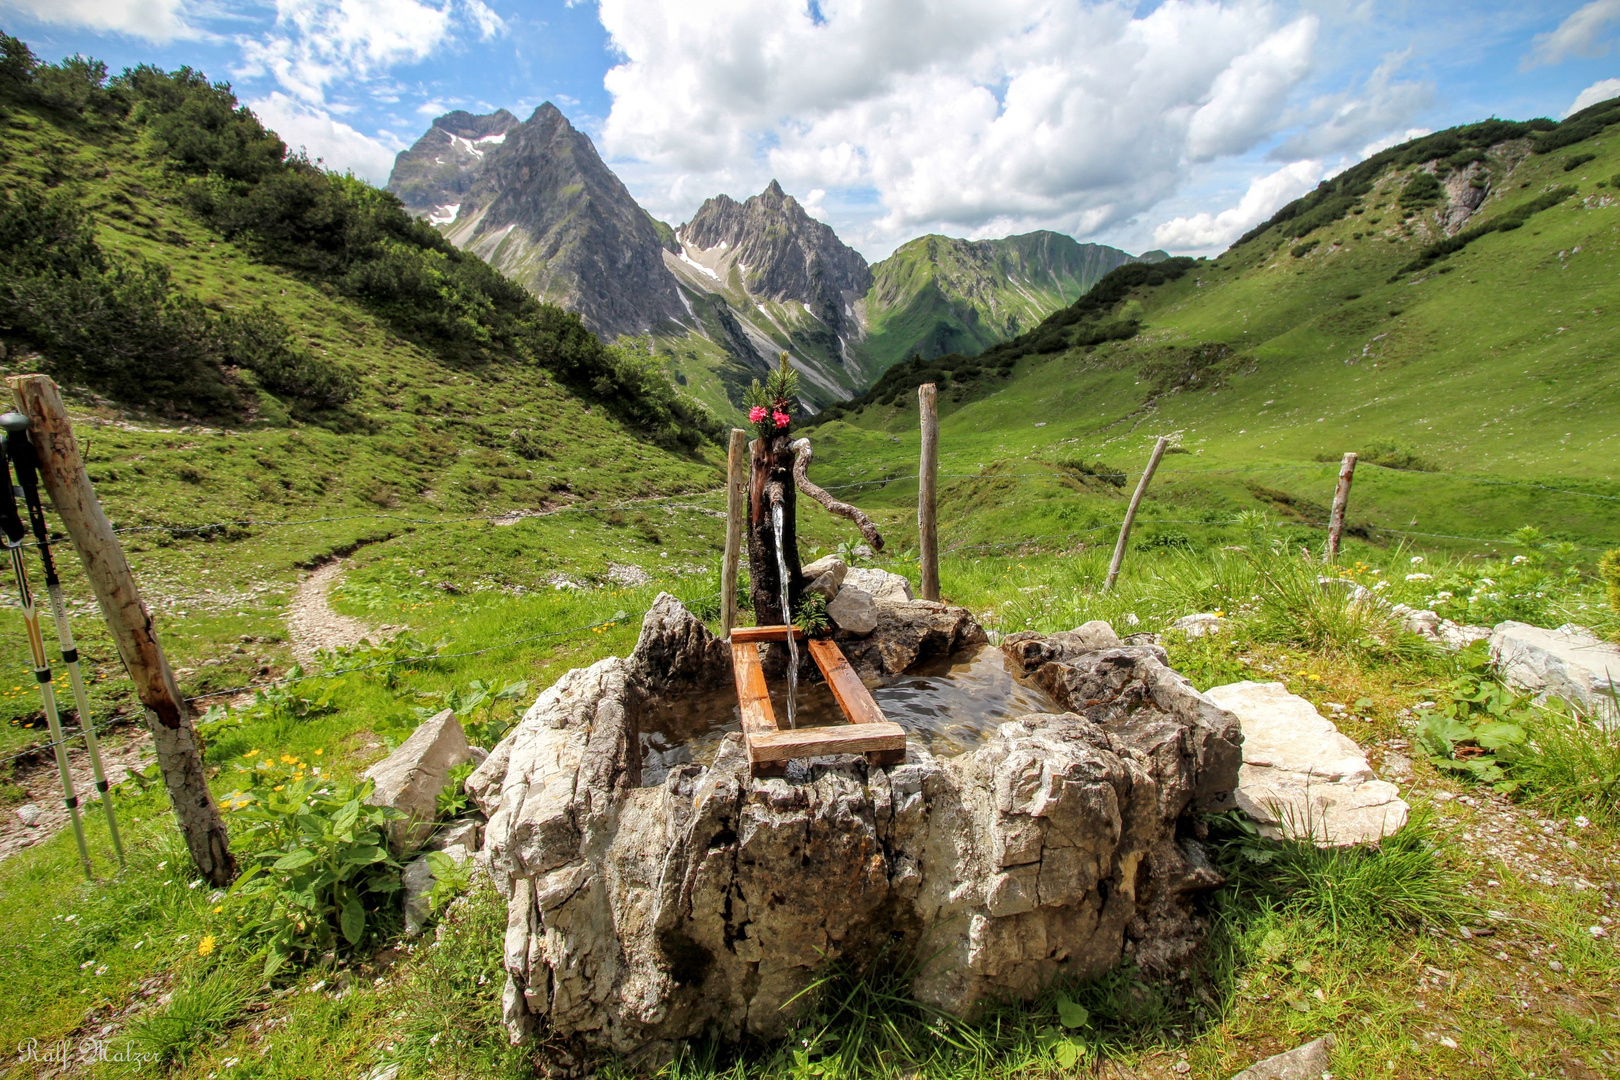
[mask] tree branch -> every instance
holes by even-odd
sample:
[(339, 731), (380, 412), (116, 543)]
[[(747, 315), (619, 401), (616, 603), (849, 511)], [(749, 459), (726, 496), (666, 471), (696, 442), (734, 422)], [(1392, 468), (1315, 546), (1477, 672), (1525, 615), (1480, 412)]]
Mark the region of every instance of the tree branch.
[(794, 441), (790, 447), (795, 453), (793, 476), (799, 490), (822, 505), (829, 513), (846, 518), (854, 523), (875, 551), (883, 551), (884, 540), (873, 523), (865, 514), (852, 505), (836, 500), (827, 491), (811, 482), (806, 473), (813, 456), (810, 441), (804, 437)]

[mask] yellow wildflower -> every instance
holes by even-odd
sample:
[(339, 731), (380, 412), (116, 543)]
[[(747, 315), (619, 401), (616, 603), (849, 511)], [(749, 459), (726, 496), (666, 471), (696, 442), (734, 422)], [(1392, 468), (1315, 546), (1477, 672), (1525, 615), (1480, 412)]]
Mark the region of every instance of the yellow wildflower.
[(215, 950), (216, 940), (213, 934), (207, 934), (199, 942), (197, 950), (199, 956), (208, 956)]
[(324, 752), (322, 748), (318, 748), (313, 751), (314, 756), (321, 756)]
[(242, 756), (246, 759), (250, 759), (260, 754), (262, 752), (258, 749), (253, 749)]
[(223, 906), (215, 906), (212, 910), (212, 914), (218, 914), (223, 912)]
[(271, 789), (275, 792), (279, 792), (283, 790), (284, 785), (276, 785)]

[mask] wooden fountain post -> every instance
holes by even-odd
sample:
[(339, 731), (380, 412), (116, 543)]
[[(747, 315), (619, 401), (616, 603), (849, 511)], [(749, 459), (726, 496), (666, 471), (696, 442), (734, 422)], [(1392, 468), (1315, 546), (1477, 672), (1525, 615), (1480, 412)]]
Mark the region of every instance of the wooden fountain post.
[(782, 612), (780, 571), (777, 560), (775, 532), (771, 512), (773, 502), (780, 500), (783, 507), (783, 553), (789, 577), (790, 604), (797, 604), (802, 592), (801, 564), (797, 548), (795, 520), (796, 513), (795, 484), (792, 472), (795, 457), (789, 447), (790, 437), (784, 433), (756, 438), (750, 445), (750, 465), (747, 540), (752, 596), (756, 625), (782, 625), (791, 622), (791, 612)]

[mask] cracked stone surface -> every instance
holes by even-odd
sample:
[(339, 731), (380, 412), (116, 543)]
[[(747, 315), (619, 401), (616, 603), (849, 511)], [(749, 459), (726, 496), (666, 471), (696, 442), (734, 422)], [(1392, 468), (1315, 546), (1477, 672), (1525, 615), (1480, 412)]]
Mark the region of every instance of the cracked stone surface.
[[(1193, 814), (1229, 795), (1239, 766), (1238, 723), (1163, 664), (1161, 650), (1137, 647), (1083, 652), (1070, 637), (1041, 668), (1076, 667), (1094, 695), (1073, 712), (1010, 717), (981, 748), (956, 758), (936, 759), (913, 740), (905, 765), (878, 768), (855, 756), (794, 762), (785, 778), (752, 778), (740, 736), (728, 735), (711, 766), (680, 766), (658, 787), (640, 787), (639, 734), (686, 692), (729, 682), (729, 659), (678, 602), (665, 594), (645, 619), (635, 654), (570, 671), (545, 692), (466, 784), (489, 819), (482, 859), (507, 899), (504, 1014), (514, 1038), (544, 1029), (645, 1060), (668, 1055), (677, 1041), (711, 1031), (727, 1038), (781, 1036), (810, 1003), (799, 996), (828, 960), (872, 961), (893, 941), (923, 958), (911, 990), (921, 999), (960, 1013), (989, 996), (1031, 996), (1055, 976), (1095, 974), (1130, 958), (1149, 969), (1172, 969), (1203, 940), (1193, 899), (1221, 882), (1194, 838)], [(870, 637), (843, 644), (867, 675), (927, 650), (983, 640), (983, 632), (962, 609), (908, 602), (881, 605), (880, 625)]]

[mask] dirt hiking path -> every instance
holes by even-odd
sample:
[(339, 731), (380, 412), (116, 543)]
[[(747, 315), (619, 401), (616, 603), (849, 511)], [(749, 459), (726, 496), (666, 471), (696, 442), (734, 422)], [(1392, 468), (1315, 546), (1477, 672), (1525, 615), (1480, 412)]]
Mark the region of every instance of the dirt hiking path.
[(294, 596), (287, 619), (291, 651), (299, 664), (309, 665), (320, 651), (356, 644), (363, 638), (377, 633), (362, 620), (336, 613), (329, 605), (329, 593), (347, 567), (347, 559), (334, 559), (316, 568), (299, 586)]

